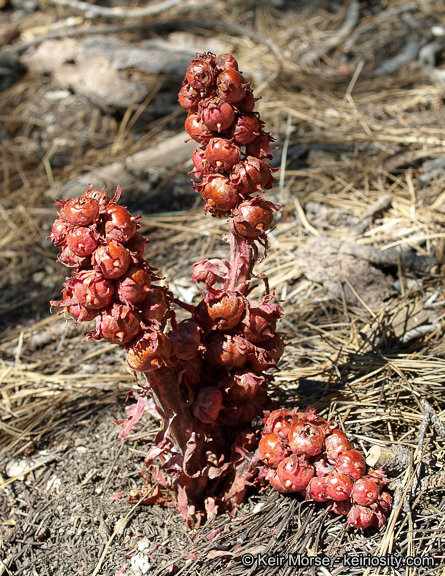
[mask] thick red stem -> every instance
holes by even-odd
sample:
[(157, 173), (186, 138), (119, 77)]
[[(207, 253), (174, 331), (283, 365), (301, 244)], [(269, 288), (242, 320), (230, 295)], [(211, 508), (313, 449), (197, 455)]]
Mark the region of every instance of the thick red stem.
[(169, 368), (163, 368), (145, 373), (146, 380), (156, 404), (164, 412), (165, 418), (165, 424), (169, 426), (172, 439), (175, 445), (183, 456), (185, 454), (187, 443), (193, 431), (197, 431), (197, 421), (182, 398), (179, 389), (177, 377), (173, 370)]
[(256, 259), (257, 254), (257, 250), (252, 240), (248, 238), (243, 237), (235, 232), (230, 232), (229, 236), (230, 252), (229, 274), (224, 284), (224, 290), (229, 291), (238, 291), (245, 295), (247, 291)]
[(190, 503), (196, 506), (198, 510), (202, 509), (207, 479), (204, 475), (186, 479), (187, 475), (192, 475), (203, 470), (205, 466), (205, 436), (200, 423), (193, 415), (181, 396), (175, 371), (168, 367), (145, 373), (146, 380), (156, 405), (163, 412), (164, 420), (164, 427), (168, 427), (168, 435), (182, 457), (186, 456), (187, 445), (194, 432), (193, 440), (196, 444), (192, 454), (184, 465), (185, 481), (183, 485)]

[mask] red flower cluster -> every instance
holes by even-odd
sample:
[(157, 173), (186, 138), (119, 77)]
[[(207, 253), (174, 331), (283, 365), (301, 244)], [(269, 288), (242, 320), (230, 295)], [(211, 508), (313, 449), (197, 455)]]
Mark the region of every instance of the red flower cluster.
[(263, 160), (270, 157), (270, 145), (273, 139), (270, 133), (264, 131), (264, 125), (258, 113), (254, 111), (256, 100), (250, 87), (245, 81), (232, 54), (217, 56), (209, 52), (197, 55), (190, 64), (179, 97), (180, 104), (188, 113), (185, 127), (191, 138), (202, 145), (193, 154), (194, 175), (199, 181), (194, 190), (201, 193), (206, 203), (203, 209), (215, 216), (231, 216), (230, 226), (239, 234), (248, 238), (262, 237), (272, 224), (273, 214), (279, 208), (258, 195), (251, 199), (252, 195), (271, 188), (274, 180), (272, 176), (273, 169)]
[[(153, 480), (176, 493), (176, 505), (191, 526), (223, 510), (232, 510), (242, 499), (257, 474), (282, 492), (301, 492), (316, 501), (329, 502), (330, 509), (347, 516), (352, 527), (382, 526), (391, 507), (391, 497), (381, 490), (386, 481), (382, 471), (367, 471), (362, 455), (353, 447), (342, 432), (309, 409), (303, 414), (283, 409), (268, 414), (257, 453), (258, 439), (251, 427), (251, 421), (271, 407), (267, 389), (273, 378), (268, 369), (276, 368), (285, 346), (275, 327), (283, 312), (263, 275), (265, 295), (256, 302), (248, 299), (260, 245), (267, 250), (267, 232), (272, 224), (274, 212), (282, 208), (263, 199), (260, 193), (271, 188), (274, 179), (268, 162), (272, 139), (255, 109), (256, 100), (232, 55), (197, 54), (190, 64), (178, 100), (187, 113), (186, 130), (201, 146), (193, 154), (195, 189), (205, 199), (205, 211), (216, 217), (228, 216), (229, 232), (224, 238), (230, 246), (230, 260), (202, 258), (194, 264), (192, 280), (201, 284), (202, 298), (195, 307), (173, 298), (167, 288), (153, 284), (160, 279), (144, 258), (146, 240), (138, 234), (139, 220), (117, 203), (121, 193), (120, 186), (111, 200), (103, 190), (88, 189), (82, 196), (57, 203), (61, 208), (49, 239), (62, 250), (58, 261), (73, 269), (74, 275), (65, 281), (62, 300), (51, 304), (63, 308), (80, 323), (96, 318), (96, 327), (86, 338), (101, 339), (125, 347), (130, 368), (144, 373), (145, 379), (138, 392), (128, 393), (138, 401), (127, 408), (127, 419), (116, 423), (126, 426), (119, 437), (125, 438), (151, 403), (151, 409), (164, 424), (145, 460)], [(191, 317), (177, 324), (173, 303), (188, 311)], [(167, 320), (171, 328), (166, 335)]]
[(337, 424), (325, 421), (310, 406), (304, 413), (294, 410), (280, 409), (268, 414), (264, 420), (265, 425), (258, 449), (259, 456), (265, 464), (260, 473), (260, 478), (266, 479), (273, 487), (283, 493), (298, 492), (304, 495), (306, 499), (327, 503), (329, 510), (347, 517), (347, 522), (351, 527), (363, 529), (371, 527), (379, 528), (385, 525), (387, 517), (392, 507), (392, 497), (381, 489), (387, 483), (384, 471), (367, 469), (364, 457), (351, 443), (344, 432), (338, 429)]
[(169, 315), (171, 298), (166, 288), (152, 285), (153, 281), (159, 279), (144, 259), (146, 240), (136, 231), (139, 226), (138, 217), (133, 217), (125, 208), (117, 204), (121, 191), (119, 186), (112, 201), (103, 190), (94, 190), (91, 186), (83, 195), (66, 201), (56, 201), (61, 208), (48, 239), (63, 250), (58, 258), (60, 262), (74, 269), (75, 275), (65, 280), (62, 301), (51, 302), (53, 306), (62, 307), (78, 322), (88, 321), (97, 317), (96, 328), (87, 337), (125, 346), (127, 350), (127, 362), (132, 369), (147, 371), (168, 365), (171, 349), (169, 340), (161, 330)]
[[(227, 237), (232, 249), (230, 261), (201, 259), (194, 266), (192, 280), (205, 284), (206, 292), (202, 291), (203, 298), (194, 310), (192, 323), (184, 322), (177, 330), (201, 334), (200, 343), (205, 351), (201, 378), (198, 385), (193, 383), (194, 404), (192, 409), (196, 417), (203, 422), (239, 426), (247, 424), (268, 405), (267, 382), (272, 378), (263, 374), (266, 369), (275, 367), (284, 349), (281, 337), (275, 332), (277, 320), (282, 316), (282, 310), (268, 291), (261, 301), (248, 301), (246, 295), (258, 251), (257, 242), (267, 246), (266, 231), (272, 226), (273, 212), (281, 208), (265, 200), (257, 193), (271, 188), (273, 182), (272, 169), (262, 158), (269, 158), (271, 135), (263, 130), (264, 125), (255, 109), (255, 99), (249, 85), (244, 79), (232, 54), (217, 56), (209, 52), (197, 55), (190, 63), (179, 97), (180, 104), (188, 113), (185, 127), (190, 136), (201, 145), (193, 154), (194, 176), (200, 181), (194, 186), (206, 202), (203, 208), (214, 216), (228, 216), (231, 235)], [(185, 340), (174, 332), (170, 335), (174, 339)], [(175, 354), (181, 354), (179, 347), (175, 346)]]

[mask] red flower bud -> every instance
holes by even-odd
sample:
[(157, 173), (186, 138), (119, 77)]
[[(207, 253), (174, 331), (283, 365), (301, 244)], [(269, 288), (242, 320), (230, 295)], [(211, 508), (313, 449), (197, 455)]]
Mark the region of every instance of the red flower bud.
[(87, 227), (80, 226), (72, 229), (67, 233), (66, 240), (67, 244), (71, 251), (78, 256), (85, 257), (92, 254), (98, 246), (98, 232)]
[(374, 503), (378, 499), (380, 492), (380, 488), (376, 481), (372, 477), (368, 476), (364, 476), (355, 481), (352, 491), (352, 497), (355, 502), (360, 505), (364, 506), (368, 506)]
[(256, 344), (267, 341), (274, 337), (275, 333), (276, 325), (277, 320), (283, 316), (283, 309), (277, 304), (272, 303), (266, 298), (259, 302), (249, 302), (246, 313), (246, 317), (243, 321), (244, 326), (244, 335), (251, 343)]
[(201, 338), (202, 328), (196, 323), (192, 321), (184, 321), (179, 324), (177, 329), (170, 332), (169, 336), (172, 346), (174, 354), (181, 360), (189, 361), (205, 350), (204, 346), (201, 343)]
[(101, 313), (101, 316), (97, 320), (96, 330), (90, 334), (93, 339), (97, 340), (102, 338), (108, 342), (123, 345), (133, 340), (141, 330), (141, 328), (138, 316), (127, 306), (115, 303), (110, 307)]
[(234, 207), (238, 200), (239, 196), (235, 187), (231, 184), (230, 180), (222, 176), (215, 176), (206, 184), (202, 192), (202, 196), (206, 201), (209, 207), (221, 211), (227, 211)]
[(105, 233), (107, 241), (115, 240), (123, 243), (127, 242), (135, 235), (137, 227), (137, 218), (132, 216), (124, 207), (114, 204), (109, 204), (106, 209), (106, 213), (104, 218), (105, 224)]
[(257, 115), (253, 113), (246, 113), (238, 117), (231, 131), (231, 134), (237, 144), (246, 145), (255, 140), (260, 135), (260, 122)]
[(290, 430), (297, 422), (297, 417), (292, 410), (292, 412), (284, 408), (276, 410), (267, 415), (267, 416), (264, 420), (265, 425), (264, 430), (267, 433), (272, 433), (277, 435), (282, 438), (288, 438)]
[(159, 287), (151, 287), (147, 292), (141, 308), (141, 317), (143, 321), (151, 322), (151, 320), (155, 320), (161, 322), (165, 315), (169, 309), (169, 306), (165, 298), (165, 291)]
[(81, 196), (65, 201), (56, 200), (56, 204), (61, 205), (62, 209), (60, 213), (61, 218), (65, 219), (71, 224), (77, 226), (86, 226), (96, 221), (99, 216), (99, 204), (94, 198), (90, 198), (83, 196)]
[(281, 485), (280, 492), (298, 492), (305, 489), (314, 475), (314, 468), (310, 465), (305, 457), (300, 457), (294, 454), (281, 461), (277, 469), (277, 475)]
[(265, 378), (250, 371), (244, 368), (232, 371), (231, 375), (226, 377), (219, 382), (218, 386), (224, 390), (225, 397), (230, 401), (243, 400), (247, 401), (252, 400), (257, 394), (259, 388), (265, 384)]
[(341, 454), (337, 460), (335, 468), (338, 472), (341, 472), (349, 475), (354, 480), (356, 480), (365, 474), (366, 470), (366, 465), (365, 460), (362, 454), (356, 450), (347, 450)]
[(170, 366), (171, 345), (169, 339), (161, 331), (147, 331), (138, 337), (136, 341), (127, 351), (127, 362), (131, 369), (143, 372), (148, 372), (165, 367)]
[(326, 437), (325, 442), (325, 448), (328, 461), (332, 464), (336, 463), (340, 455), (344, 452), (351, 449), (352, 447), (351, 443), (347, 439), (347, 437), (345, 433), (338, 429), (334, 429), (331, 434)]
[(207, 288), (212, 286), (217, 282), (223, 282), (227, 277), (229, 269), (229, 264), (227, 260), (211, 259), (209, 260), (204, 258), (196, 261), (193, 267), (192, 281), (197, 282), (204, 282)]
[(372, 504), (368, 507), (374, 512), (375, 516), (374, 523), (373, 521), (372, 527), (379, 529), (382, 527), (386, 525), (387, 519), (387, 513), (385, 512), (379, 507), (377, 503)]
[(58, 256), (57, 259), (58, 261), (68, 267), (77, 269), (88, 264), (90, 260), (89, 256), (85, 257), (81, 257), (76, 255), (67, 245)]
[(284, 349), (284, 344), (279, 336), (275, 336), (275, 337), (264, 342), (259, 345), (250, 344), (248, 347), (248, 356), (249, 366), (255, 371), (260, 372), (277, 366), (277, 362), (282, 356)]
[(328, 511), (333, 512), (340, 515), (347, 516), (351, 509), (352, 508), (352, 504), (350, 500), (344, 500), (340, 501), (332, 501), (330, 502), (328, 507)]
[(377, 503), (379, 507), (385, 514), (389, 514), (392, 508), (393, 503), (393, 499), (391, 495), (387, 492), (382, 492), (378, 497)]
[(340, 501), (348, 499), (352, 491), (353, 483), (351, 479), (348, 475), (336, 472), (332, 472), (325, 477), (326, 485), (326, 493), (328, 497), (336, 501)]
[(210, 293), (206, 295), (205, 299), (201, 301), (196, 308), (194, 314), (195, 320), (208, 327), (218, 330), (229, 330), (237, 325), (240, 321), (244, 313), (244, 298), (234, 292), (229, 292), (219, 291), (216, 293)]
[(210, 87), (214, 81), (215, 74), (213, 68), (209, 62), (198, 57), (191, 61), (186, 73), (186, 80), (197, 90), (204, 90)]
[(270, 166), (260, 159), (250, 156), (248, 156), (245, 160), (235, 165), (231, 174), (230, 177), (232, 183), (237, 189), (241, 193), (246, 195), (254, 193), (261, 189), (270, 189), (274, 180), (272, 176)]
[(245, 97), (247, 84), (244, 81), (243, 75), (233, 69), (227, 69), (220, 73), (217, 78), (217, 88), (219, 97), (227, 102), (234, 103), (241, 101)]
[(73, 286), (73, 281), (69, 280), (64, 285), (65, 287), (62, 294), (64, 300), (60, 301), (51, 301), (52, 306), (62, 307), (63, 306), (68, 313), (79, 323), (91, 320), (96, 317), (100, 310), (90, 308), (80, 305), (74, 293)]
[(116, 286), (117, 296), (122, 303), (133, 305), (142, 302), (146, 297), (151, 285), (151, 275), (143, 263), (138, 265), (131, 265), (128, 269), (126, 273), (117, 279)]
[(212, 131), (207, 128), (203, 121), (198, 118), (198, 114), (194, 113), (189, 113), (185, 122), (185, 129), (192, 139), (201, 144), (206, 145), (209, 141), (214, 135)]
[(270, 433), (262, 437), (259, 443), (258, 450), (258, 454), (261, 460), (269, 466), (276, 468), (282, 460), (286, 458), (289, 452), (279, 437), (275, 434)]
[(121, 277), (128, 269), (130, 265), (131, 259), (129, 252), (122, 244), (113, 240), (107, 244), (99, 247), (94, 253), (92, 259), (92, 263), (95, 269), (108, 279), (115, 279)]
[(181, 89), (178, 95), (178, 100), (180, 105), (184, 110), (188, 112), (197, 110), (198, 104), (201, 99), (200, 92), (194, 88), (191, 84), (185, 84)]
[(290, 447), (295, 454), (300, 455), (304, 455), (308, 457), (314, 456), (318, 454), (322, 451), (325, 436), (321, 428), (308, 422), (297, 422), (290, 430), (288, 439)]
[(229, 128), (233, 123), (235, 119), (235, 111), (231, 105), (220, 98), (214, 97), (200, 102), (201, 118), (204, 123), (209, 130), (220, 132)]
[(264, 234), (270, 227), (273, 221), (273, 211), (278, 209), (277, 206), (264, 200), (259, 195), (252, 200), (243, 202), (238, 206), (237, 211), (233, 219), (234, 225), (237, 232), (243, 236), (250, 238), (255, 238)]
[(237, 104), (237, 108), (240, 112), (247, 113), (253, 112), (255, 107), (256, 101), (260, 99), (261, 98), (254, 98), (252, 90), (248, 89), (247, 88), (245, 97), (240, 101)]
[(271, 159), (273, 157), (269, 152), (271, 147), (270, 144), (273, 140), (270, 133), (261, 132), (254, 140), (247, 144), (246, 151), (247, 155), (262, 159), (267, 158)]
[[(105, 191), (105, 187), (101, 190), (92, 189), (92, 184), (91, 187), (84, 192), (84, 197), (93, 199), (97, 201), (99, 205), (100, 210), (102, 210), (110, 203), (110, 199)], [(120, 188), (118, 188), (114, 200), (117, 201), (120, 196)]]
[(316, 475), (322, 477), (326, 476), (334, 471), (334, 466), (328, 462), (325, 454), (321, 453), (312, 460), (312, 464), (314, 465), (315, 469)]
[(136, 233), (126, 244), (128, 251), (132, 253), (138, 260), (143, 260), (147, 242), (148, 244), (148, 240), (138, 233)]
[(66, 220), (60, 219), (56, 219), (53, 224), (51, 232), (51, 235), (47, 237), (55, 246), (64, 246), (66, 243), (66, 236), (70, 228), (70, 227)]
[(80, 305), (90, 308), (105, 308), (112, 302), (114, 294), (114, 287), (111, 281), (97, 275), (94, 270), (80, 272), (72, 281), (73, 291)]
[(226, 53), (228, 54), (223, 54), (216, 57), (215, 62), (216, 67), (219, 71), (230, 70), (234, 70), (238, 71), (238, 64), (232, 53)]
[(217, 333), (210, 338), (205, 355), (205, 360), (214, 366), (222, 368), (228, 371), (241, 366), (247, 361), (247, 347), (246, 342), (242, 337), (229, 335), (225, 333)]
[(232, 167), (240, 161), (241, 155), (240, 148), (230, 140), (222, 138), (214, 138), (209, 141), (205, 151), (205, 157), (210, 164), (219, 170), (223, 170), (230, 171)]
[(380, 469), (371, 469), (371, 467), (368, 471), (368, 476), (372, 477), (376, 482), (379, 486), (384, 486), (382, 485), (387, 484), (386, 474), (384, 470)]
[(193, 173), (197, 178), (201, 177), (203, 172), (206, 171), (206, 152), (201, 148), (197, 148), (194, 152), (192, 156), (192, 161), (194, 165), (195, 169)]
[(376, 522), (377, 518), (374, 512), (370, 509), (366, 507), (357, 505), (353, 505), (349, 512), (347, 517), (347, 521), (349, 526), (363, 530), (370, 527), (374, 526)]
[(306, 488), (306, 498), (311, 499), (317, 502), (325, 502), (330, 499), (326, 491), (326, 477), (317, 477), (312, 478)]
[(207, 387), (200, 390), (196, 399), (192, 406), (193, 414), (201, 421), (208, 424), (214, 424), (222, 408), (222, 392), (216, 388), (211, 387)]
[(79, 304), (71, 304), (73, 305), (67, 306), (67, 310), (70, 315), (79, 323), (89, 321), (95, 318), (100, 311), (97, 309), (93, 309), (82, 306)]

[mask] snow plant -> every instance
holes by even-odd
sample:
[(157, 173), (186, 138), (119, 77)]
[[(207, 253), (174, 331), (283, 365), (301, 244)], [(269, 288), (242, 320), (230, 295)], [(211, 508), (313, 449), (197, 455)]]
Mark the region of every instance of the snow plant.
[[(62, 300), (51, 304), (62, 308), (79, 323), (96, 319), (96, 327), (86, 337), (123, 346), (129, 368), (144, 374), (138, 390), (128, 393), (137, 401), (128, 408), (121, 439), (125, 438), (147, 409), (163, 424), (145, 460), (151, 480), (168, 489), (190, 527), (219, 512), (232, 511), (244, 498), (249, 486), (269, 484), (282, 492), (298, 492), (317, 502), (326, 502), (331, 511), (347, 515), (350, 526), (361, 528), (382, 526), (391, 507), (391, 496), (382, 490), (386, 482), (384, 472), (367, 470), (364, 459), (336, 424), (323, 421), (311, 407), (304, 412), (282, 409), (274, 410), (268, 392), (285, 345), (275, 326), (284, 313), (265, 276), (252, 274), (261, 253), (267, 254), (267, 233), (280, 206), (264, 199), (262, 195), (274, 185), (273, 169), (268, 162), (273, 139), (255, 109), (256, 99), (231, 53), (217, 56), (209, 52), (196, 55), (189, 65), (179, 96), (179, 104), (188, 112), (185, 127), (190, 137), (200, 145), (193, 154), (194, 189), (205, 199), (204, 211), (214, 217), (228, 219), (228, 232), (223, 238), (230, 247), (229, 259), (201, 258), (193, 266), (192, 280), (198, 284), (201, 298), (195, 306), (175, 298), (144, 257), (147, 240), (138, 233), (139, 221), (118, 203), (122, 192), (119, 185), (113, 198), (91, 186), (79, 197), (55, 203), (61, 207), (49, 238), (61, 251), (58, 260), (73, 270), (73, 275), (65, 280)], [(266, 423), (260, 439), (251, 422), (260, 416)], [(255, 300), (248, 296), (259, 282), (264, 286), (262, 298)], [(177, 322), (176, 307), (186, 310), (189, 318)]]

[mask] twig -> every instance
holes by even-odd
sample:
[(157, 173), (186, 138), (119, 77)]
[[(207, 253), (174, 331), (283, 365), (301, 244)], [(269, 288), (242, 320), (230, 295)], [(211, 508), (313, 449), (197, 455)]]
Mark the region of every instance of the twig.
[(96, 186), (109, 185), (114, 186), (119, 182), (122, 186), (128, 188), (135, 185), (138, 174), (164, 171), (166, 164), (165, 158), (169, 158), (170, 167), (180, 164), (188, 160), (196, 145), (192, 141), (184, 146), (184, 142), (189, 135), (185, 132), (181, 132), (146, 149), (126, 157), (119, 161), (95, 169), (63, 185), (50, 189), (45, 193), (52, 199), (59, 198), (63, 200), (70, 197), (83, 189), (87, 189), (91, 182)]
[[(260, 44), (266, 45), (277, 58), (278, 65), (282, 58), (281, 51), (273, 41), (266, 38), (258, 32), (247, 27), (233, 22), (225, 22), (221, 20), (201, 21), (185, 21), (175, 20), (164, 22), (158, 22), (151, 24), (147, 24), (141, 18), (141, 21), (133, 24), (123, 25), (120, 24), (88, 27), (73, 27), (68, 29), (56, 30), (40, 35), (30, 40), (18, 43), (0, 50), (0, 63), (11, 65), (15, 62), (15, 58), (20, 54), (29, 48), (37, 46), (46, 40), (65, 38), (72, 38), (78, 36), (93, 36), (126, 32), (130, 32), (136, 30), (144, 30), (158, 32), (167, 29), (173, 29), (171, 30), (197, 28), (211, 30), (219, 28), (235, 34), (247, 36), (252, 40)], [(212, 2), (207, 2), (197, 6), (193, 6), (201, 9)], [(89, 3), (88, 6), (94, 6)]]
[(432, 407), (427, 401), (423, 400), (422, 402), (425, 410), (425, 419), (428, 414), (428, 419), (430, 420), (433, 427), (437, 434), (445, 440), (445, 424), (441, 421), (436, 413)]
[(289, 113), (288, 115), (286, 129), (285, 140), (283, 145), (281, 163), (280, 168), (279, 191), (279, 201), (283, 204), (285, 200), (284, 195), (284, 184), (286, 168), (287, 157), (289, 145), (290, 138), (292, 130), (292, 115)]
[(344, 47), (345, 52), (351, 51), (357, 42), (360, 36), (378, 26), (381, 20), (387, 20), (394, 16), (397, 16), (411, 10), (419, 10), (420, 7), (418, 2), (409, 2), (409, 3), (394, 7), (394, 8), (382, 11), (381, 16), (377, 19), (369, 21), (364, 21), (362, 25), (354, 31), (346, 41)]
[[(424, 309), (432, 309), (436, 306), (437, 302), (436, 303), (437, 299), (441, 292), (441, 287), (439, 284), (433, 293), (424, 304)], [(441, 306), (444, 301), (440, 301), (439, 303)]]
[(424, 46), (420, 49), (418, 57), (420, 65), (422, 69), (435, 67), (436, 63), (436, 55), (442, 51), (444, 47), (444, 42), (441, 40), (436, 40)]
[(157, 4), (153, 4), (140, 8), (131, 8), (131, 9), (119, 7), (110, 8), (93, 4), (79, 0), (53, 0), (55, 4), (69, 7), (86, 13), (87, 18), (98, 16), (105, 18), (111, 18), (134, 19), (157, 15), (169, 9), (182, 4), (180, 10), (182, 12), (190, 10), (200, 9), (212, 3), (209, 1), (198, 3), (196, 1), (188, 3), (183, 0), (166, 0)]
[(121, 442), (119, 449), (110, 467), (109, 468), (107, 475), (100, 489), (100, 493), (104, 493), (107, 485), (112, 472), (115, 469), (115, 465), (118, 459), (119, 458), (124, 447), (124, 442)]
[(399, 474), (409, 466), (411, 455), (410, 450), (405, 446), (396, 444), (391, 446), (381, 446), (375, 445), (370, 448), (366, 462), (371, 468), (384, 468), (389, 474)]
[(369, 207), (361, 217), (358, 223), (349, 230), (348, 237), (355, 237), (360, 235), (368, 229), (371, 223), (377, 214), (386, 210), (391, 206), (392, 199), (390, 195), (385, 195), (377, 200), (372, 204)]
[(442, 324), (437, 323), (435, 324), (430, 324), (416, 327), (411, 330), (407, 331), (397, 342), (398, 345), (405, 344), (410, 342), (425, 334), (428, 334), (440, 329)]
[(442, 423), (432, 407), (427, 401), (423, 400), (422, 403), (425, 411), (423, 420), (419, 428), (418, 437), (418, 465), (412, 481), (410, 492), (409, 491), (410, 500), (412, 500), (420, 480), (420, 475), (421, 467), (425, 445), (425, 438), (428, 427), (430, 423), (438, 435), (445, 439), (445, 425)]
[(358, 24), (360, 12), (359, 1), (357, 0), (350, 0), (343, 25), (341, 27), (335, 34), (326, 40), (320, 48), (311, 50), (307, 52), (302, 56), (301, 60), (303, 64), (309, 65), (332, 49), (336, 47), (349, 36), (353, 29)]
[(405, 45), (404, 49), (395, 56), (384, 63), (373, 71), (372, 76), (376, 77), (389, 76), (397, 72), (405, 65), (417, 59), (421, 45), (417, 42), (412, 40)]
[(8, 556), (5, 560), (0, 559), (0, 576), (5, 570), (8, 576), (12, 576), (12, 572), (10, 572), (6, 563), (6, 562), (11, 563), (12, 559), (13, 559), (12, 556)]
[(46, 40), (50, 40), (64, 38), (72, 38), (78, 36), (91, 36), (112, 34), (137, 30), (142, 29), (156, 29), (160, 24), (152, 25), (142, 22), (124, 26), (120, 24), (86, 27), (72, 27), (61, 29), (51, 31), (37, 36), (31, 40), (23, 41), (7, 47), (0, 50), (0, 62), (11, 64), (15, 57), (32, 47), (38, 46)]

